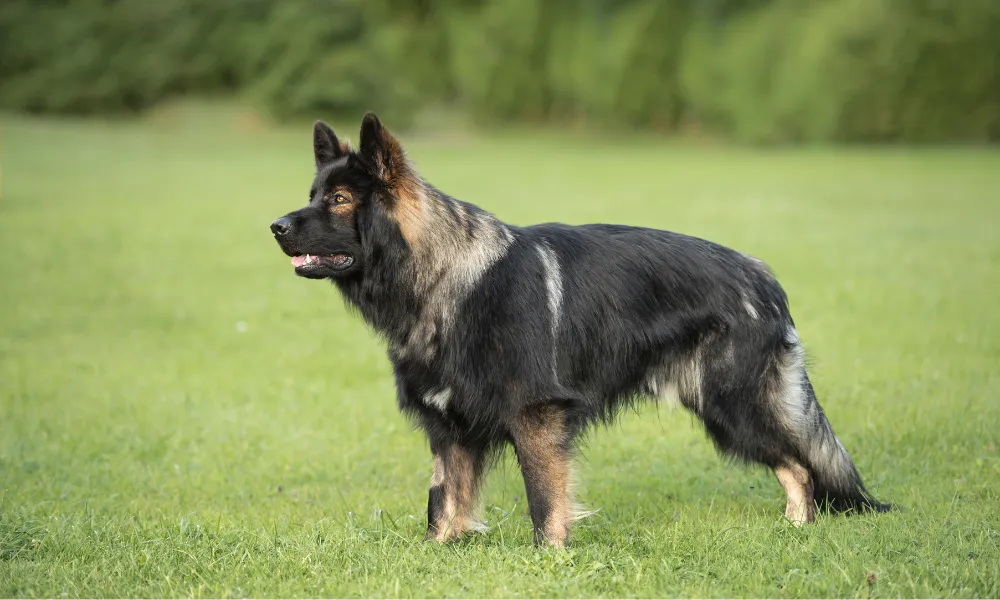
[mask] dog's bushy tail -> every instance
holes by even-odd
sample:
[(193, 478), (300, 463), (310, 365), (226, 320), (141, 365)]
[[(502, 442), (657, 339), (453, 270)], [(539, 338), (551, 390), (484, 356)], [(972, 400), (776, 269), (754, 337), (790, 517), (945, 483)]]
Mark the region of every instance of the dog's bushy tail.
[(819, 509), (834, 513), (851, 512), (886, 512), (893, 509), (892, 505), (879, 502), (868, 492), (850, 456), (833, 431), (832, 427), (815, 397), (811, 384), (806, 380), (806, 386), (809, 397), (808, 401), (814, 404), (816, 414), (815, 429), (806, 443), (805, 454), (808, 468), (814, 480), (814, 497)]

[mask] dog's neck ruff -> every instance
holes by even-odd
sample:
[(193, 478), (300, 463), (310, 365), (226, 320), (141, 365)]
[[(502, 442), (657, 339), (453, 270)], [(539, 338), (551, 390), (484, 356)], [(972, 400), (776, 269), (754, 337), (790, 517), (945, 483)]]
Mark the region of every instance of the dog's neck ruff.
[[(397, 262), (378, 264), (376, 273), (369, 273), (365, 277), (394, 282), (389, 286), (379, 286), (383, 293), (369, 299), (375, 301), (377, 314), (366, 314), (366, 320), (389, 339), (390, 352), (394, 357), (428, 362), (438, 353), (441, 338), (449, 333), (455, 321), (458, 308), (480, 281), (487, 270), (503, 258), (514, 241), (512, 230), (494, 216), (472, 205), (456, 200), (423, 183), (420, 187), (414, 213), (420, 224), (418, 237), (406, 240), (409, 252)], [(400, 302), (400, 292), (411, 298), (411, 303)]]
[(421, 239), (414, 241), (411, 256), (416, 297), (421, 301), (422, 308), (400, 350), (402, 355), (425, 360), (431, 359), (437, 352), (440, 338), (448, 334), (455, 320), (458, 307), (478, 284), (487, 270), (505, 256), (514, 238), (509, 228), (493, 216), (473, 206), (459, 202), (431, 188), (426, 188), (420, 204), (427, 224)]

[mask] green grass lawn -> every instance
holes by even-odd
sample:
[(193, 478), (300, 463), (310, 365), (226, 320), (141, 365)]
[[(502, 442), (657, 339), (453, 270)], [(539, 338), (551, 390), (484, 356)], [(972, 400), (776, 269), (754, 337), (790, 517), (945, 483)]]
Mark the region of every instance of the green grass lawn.
[(310, 128), (272, 129), (224, 118), (113, 123), (1, 118), (3, 194), (0, 203), (0, 596), (980, 596), (1000, 596), (1000, 152), (978, 149), (754, 151), (623, 139), (579, 139), (550, 135), (402, 137), (418, 167), (434, 184), (515, 224), (606, 221), (666, 228), (702, 236), (759, 256), (773, 267), (789, 294), (795, 322), (811, 356), (813, 379), (822, 405), (874, 494), (906, 508), (886, 516), (820, 517), (816, 525), (796, 530), (783, 521), (783, 493), (771, 473), (735, 468), (720, 459), (689, 414), (651, 406), (589, 436), (580, 464), (580, 500), (601, 512), (581, 523), (567, 551), (535, 550), (518, 470), (510, 457), (491, 476), (483, 498), (491, 532), (445, 546), (421, 544), (431, 461), (425, 440), (396, 411), (393, 384), (383, 348), (328, 284), (296, 278), (268, 231), (270, 220), (305, 202), (312, 172)]

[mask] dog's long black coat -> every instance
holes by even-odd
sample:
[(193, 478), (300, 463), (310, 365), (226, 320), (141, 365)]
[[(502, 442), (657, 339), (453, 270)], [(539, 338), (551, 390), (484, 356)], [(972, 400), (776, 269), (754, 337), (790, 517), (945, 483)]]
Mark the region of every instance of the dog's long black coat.
[[(743, 392), (763, 378), (770, 358), (786, 346), (785, 335), (791, 325), (785, 294), (759, 263), (734, 251), (706, 241), (666, 231), (611, 225), (571, 226), (548, 224), (511, 229), (515, 237), (504, 258), (490, 268), (462, 305), (449, 337), (438, 342), (443, 351), (427, 364), (406, 358), (393, 361), (404, 393), (403, 408), (421, 411), (424, 395), (447, 386), (454, 390), (451, 407), (468, 422), (468, 435), (485, 443), (504, 440), (504, 416), (542, 398), (564, 403), (577, 430), (596, 419), (613, 417), (619, 405), (651, 392), (647, 387), (648, 374), (662, 364), (676, 363), (702, 347), (703, 385), (720, 384), (701, 414), (721, 445), (750, 460), (776, 465), (784, 455), (769, 438), (761, 438), (752, 413), (745, 414)], [(539, 248), (550, 248), (559, 265), (563, 292), (558, 324), (554, 322), (548, 296), (546, 267)], [(753, 322), (742, 301), (750, 289), (761, 318)]]
[(512, 442), (523, 469), (537, 537), (560, 545), (568, 533), (570, 515), (567, 462), (576, 435), (592, 422), (611, 420), (622, 406), (644, 397), (673, 397), (700, 417), (718, 448), (729, 456), (774, 468), (789, 494), (789, 511), (811, 521), (811, 510), (791, 508), (796, 493), (834, 510), (887, 508), (868, 495), (848, 454), (836, 438), (813, 393), (785, 293), (763, 262), (715, 243), (667, 231), (616, 225), (510, 227), (470, 204), (452, 199), (417, 176), (395, 141), (372, 114), (364, 120), (359, 152), (350, 151), (326, 126), (318, 123), (315, 140), (317, 172), (309, 206), (280, 219), (274, 232), (286, 254), (325, 257), (297, 268), (300, 275), (333, 279), (347, 300), (388, 343), (402, 410), (416, 417), (430, 439), (436, 467), (428, 507), (429, 536), (445, 540), (473, 526), (470, 506), (491, 453)]

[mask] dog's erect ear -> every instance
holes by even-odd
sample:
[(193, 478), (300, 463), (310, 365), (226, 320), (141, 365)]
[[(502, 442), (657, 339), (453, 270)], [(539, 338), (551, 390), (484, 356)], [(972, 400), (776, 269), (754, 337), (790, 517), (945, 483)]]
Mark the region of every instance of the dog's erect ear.
[(375, 113), (369, 112), (364, 116), (360, 131), (359, 154), (372, 170), (372, 174), (390, 187), (402, 184), (404, 180), (412, 177), (412, 172), (401, 145), (381, 123)]
[(340, 142), (332, 128), (319, 119), (314, 126), (314, 136), (313, 136), (315, 160), (317, 169), (326, 164), (347, 155), (350, 149), (346, 141)]

